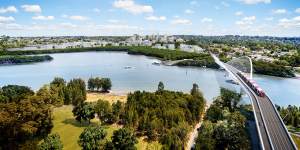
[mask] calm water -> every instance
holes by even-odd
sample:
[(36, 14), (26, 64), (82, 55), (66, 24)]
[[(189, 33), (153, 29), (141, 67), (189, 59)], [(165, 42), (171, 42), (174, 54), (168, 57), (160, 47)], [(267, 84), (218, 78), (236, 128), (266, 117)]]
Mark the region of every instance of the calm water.
[[(166, 89), (187, 92), (191, 89), (193, 83), (197, 83), (203, 92), (206, 99), (210, 100), (219, 95), (219, 91), (220, 85), (224, 86), (228, 85), (225, 81), (224, 72), (210, 69), (196, 68), (185, 68), (172, 66), (160, 66), (152, 65), (153, 62), (158, 60), (151, 57), (130, 55), (120, 52), (87, 52), (83, 53), (55, 54), (50, 55), (55, 59), (50, 62), (23, 65), (5, 66), (0, 66), (0, 86), (11, 84), (26, 85), (31, 87), (36, 90), (43, 85), (49, 83), (55, 77), (62, 77), (67, 80), (78, 77), (82, 78), (86, 80), (91, 76), (110, 77), (113, 83), (112, 91), (116, 93), (125, 93), (130, 91), (141, 90), (153, 91), (157, 89), (157, 85), (159, 81), (163, 81)], [(300, 80), (277, 78), (265, 76), (255, 76), (255, 80), (262, 86), (273, 99), (274, 102), (281, 105), (287, 105), (289, 104), (300, 105)], [(125, 69), (126, 66), (131, 66), (131, 69)]]

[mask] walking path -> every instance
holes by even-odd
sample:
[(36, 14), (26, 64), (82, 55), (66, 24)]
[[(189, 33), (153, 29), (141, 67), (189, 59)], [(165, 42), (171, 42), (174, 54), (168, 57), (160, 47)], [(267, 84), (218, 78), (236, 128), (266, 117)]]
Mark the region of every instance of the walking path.
[(203, 119), (205, 115), (206, 110), (209, 108), (209, 104), (207, 104), (205, 108), (204, 113), (201, 117), (200, 122), (196, 124), (196, 125), (193, 130), (189, 135), (189, 139), (186, 146), (186, 150), (191, 150), (195, 143), (196, 139), (198, 135), (198, 128), (200, 128), (203, 122)]

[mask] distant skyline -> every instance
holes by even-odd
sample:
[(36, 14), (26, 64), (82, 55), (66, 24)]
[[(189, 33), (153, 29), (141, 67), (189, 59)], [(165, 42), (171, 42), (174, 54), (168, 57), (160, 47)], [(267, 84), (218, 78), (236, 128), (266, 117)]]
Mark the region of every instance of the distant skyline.
[(0, 7), (0, 35), (19, 36), (78, 36), (82, 35), (87, 36), (127, 35), (138, 34), (144, 35), (155, 34), (166, 34), (170, 35), (179, 34), (204, 35), (223, 35), (278, 36), (300, 36), (300, 0), (199, 0), (1, 0)]

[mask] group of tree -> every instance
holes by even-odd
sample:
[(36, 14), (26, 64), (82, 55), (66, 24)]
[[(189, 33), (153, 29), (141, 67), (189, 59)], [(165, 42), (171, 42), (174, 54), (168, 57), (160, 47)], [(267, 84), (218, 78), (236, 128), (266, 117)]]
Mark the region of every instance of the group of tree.
[(57, 134), (50, 134), (52, 135), (48, 135), (39, 146), (39, 150), (61, 150), (63, 149), (63, 145), (60, 139), (60, 136)]
[(0, 36), (0, 51), (4, 51), (7, 50), (8, 45), (7, 44), (9, 37), (4, 35), (2, 36)]
[(205, 101), (198, 87), (198, 85), (194, 84), (190, 94), (186, 94), (181, 92), (177, 92), (169, 91), (165, 90), (162, 82), (160, 82), (157, 91), (152, 93), (143, 91), (144, 92), (137, 91), (133, 93), (128, 94), (127, 102), (125, 105), (125, 110), (123, 118), (124, 124), (127, 127), (135, 129), (135, 131), (143, 136), (146, 136), (148, 140), (159, 140), (165, 149), (183, 149), (187, 138), (187, 135), (191, 128), (196, 122), (200, 121), (200, 118), (203, 113), (205, 105)]
[(33, 149), (38, 148), (38, 142), (49, 134), (53, 126), (52, 117), (51, 104), (48, 103), (48, 97), (44, 95), (40, 95), (36, 94), (28, 87), (25, 86), (11, 85), (0, 88), (0, 149)]
[(111, 140), (105, 140), (107, 133), (102, 126), (97, 126), (93, 127), (89, 126), (90, 127), (85, 128), (83, 132), (80, 134), (78, 142), (80, 146), (81, 146), (83, 150), (99, 150), (97, 149), (106, 150), (134, 150), (136, 149), (135, 145), (137, 142), (136, 136), (134, 134), (132, 130), (126, 128), (122, 128), (113, 132), (113, 134), (111, 138)]
[[(102, 124), (110, 124), (115, 123), (122, 124), (127, 128), (134, 129), (134, 132), (142, 136), (146, 136), (148, 140), (159, 140), (165, 149), (180, 149), (184, 148), (188, 133), (194, 124), (200, 121), (200, 118), (203, 113), (205, 105), (205, 101), (202, 94), (199, 89), (198, 85), (194, 84), (190, 94), (179, 92), (168, 91), (164, 89), (164, 84), (160, 81), (157, 91), (152, 93), (150, 92), (143, 92), (137, 91), (128, 95), (128, 99), (125, 104), (119, 101), (111, 104), (107, 101), (99, 100), (95, 103), (91, 103), (83, 102), (82, 105), (76, 105), (73, 110), (73, 113), (77, 121), (88, 121), (96, 116), (98, 117)], [(110, 147), (120, 142), (114, 142), (114, 137), (111, 143), (104, 144), (104, 146)], [(126, 135), (130, 133), (124, 131), (119, 133)], [(122, 137), (117, 136), (118, 140), (122, 140)], [(132, 141), (133, 146), (135, 140), (129, 139), (128, 140)], [(123, 147), (119, 145), (118, 148)]]
[(247, 119), (244, 114), (241, 113), (241, 106), (237, 104), (240, 102), (241, 96), (239, 93), (236, 93), (227, 89), (221, 88), (221, 94), (213, 103), (207, 111), (202, 126), (200, 127), (195, 147), (196, 150), (207, 149), (209, 150), (220, 149), (220, 150), (225, 149), (237, 150), (242, 149), (251, 149), (250, 141), (246, 129), (246, 121)]
[(0, 56), (0, 64), (5, 65), (3, 64), (7, 65), (20, 64), (31, 63), (42, 62), (54, 60), (53, 59), (52, 57), (48, 55), (36, 56), (20, 56), (16, 55), (14, 56), (10, 55), (8, 56)]
[(276, 104), (277, 109), (285, 124), (293, 127), (297, 129), (299, 128), (300, 122), (300, 108), (296, 106), (293, 106), (289, 105), (286, 107), (281, 107), (277, 105)]
[(97, 77), (95, 78), (91, 77), (90, 79), (89, 77), (88, 84), (88, 89), (91, 91), (98, 91), (107, 92), (111, 89), (112, 85), (111, 80), (108, 78), (101, 78)]
[(96, 114), (98, 118), (101, 123), (104, 124), (121, 123), (123, 122), (124, 114), (124, 108), (125, 104), (122, 102), (118, 101), (111, 104), (107, 101), (101, 100), (101, 99), (94, 103), (83, 102), (77, 105), (75, 105), (72, 112), (75, 117), (75, 119), (81, 123), (84, 121), (90, 123), (90, 120), (94, 118), (95, 118)]
[(253, 68), (255, 73), (269, 75), (283, 77), (294, 77), (293, 69), (291, 67), (287, 67), (283, 65), (269, 62), (259, 61), (253, 61)]
[[(49, 85), (45, 85), (36, 92), (32, 91), (29, 87), (16, 85), (8, 85), (0, 88), (0, 149), (19, 149), (32, 147), (33, 149), (38, 147), (38, 142), (49, 134), (53, 126), (52, 119), (52, 106), (61, 106), (64, 104), (72, 104), (77, 106), (85, 101), (86, 97), (86, 86), (84, 80), (80, 79), (73, 79), (68, 82), (61, 78), (55, 78)], [(53, 135), (53, 137), (46, 138), (44, 147), (47, 147), (49, 139), (57, 139), (57, 135)], [(89, 110), (89, 107), (82, 106), (83, 111)], [(84, 119), (92, 116), (83, 116)]]
[(52, 104), (56, 106), (59, 106), (72, 104), (75, 106), (85, 101), (86, 99), (86, 85), (84, 80), (79, 78), (70, 80), (67, 84), (63, 78), (56, 77), (49, 85), (46, 85), (41, 88), (37, 91), (37, 95), (42, 95), (49, 98), (45, 101), (47, 101), (47, 103)]

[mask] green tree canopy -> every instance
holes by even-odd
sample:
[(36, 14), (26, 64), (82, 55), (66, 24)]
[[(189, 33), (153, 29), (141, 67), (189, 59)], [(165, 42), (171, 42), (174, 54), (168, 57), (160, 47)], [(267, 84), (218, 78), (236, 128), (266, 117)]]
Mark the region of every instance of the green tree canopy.
[(85, 128), (83, 132), (80, 134), (78, 143), (82, 148), (84, 150), (94, 150), (103, 149), (104, 143), (103, 141), (107, 134), (105, 130), (101, 126), (97, 126), (95, 127), (89, 127)]
[(158, 87), (157, 91), (163, 91), (164, 89), (164, 85), (162, 81), (160, 81), (158, 85)]
[(130, 129), (126, 128), (121, 128), (121, 129), (114, 131), (112, 138), (112, 144), (113, 148), (123, 150), (134, 150), (136, 149), (135, 144), (138, 142), (134, 134)]
[(48, 135), (44, 140), (39, 146), (39, 149), (42, 150), (61, 150), (63, 149), (63, 145), (60, 139), (60, 136), (57, 134), (51, 134), (53, 135)]
[(105, 92), (107, 92), (111, 89), (112, 85), (111, 80), (108, 78), (103, 78), (101, 79), (102, 85), (102, 90)]
[(75, 106), (72, 111), (74, 116), (77, 121), (82, 122), (82, 120), (87, 121), (90, 123), (90, 120), (94, 118), (95, 116), (95, 111), (93, 106), (92, 105), (92, 104), (85, 102), (86, 103), (82, 103)]
[(12, 102), (21, 102), (19, 101), (29, 96), (32, 96), (34, 93), (30, 88), (26, 86), (12, 85), (6, 85), (8, 86), (3, 86), (2, 89), (2, 95), (8, 97), (9, 101)]
[(66, 99), (66, 104), (70, 104), (71, 103), (75, 106), (79, 104), (84, 102), (86, 99), (86, 88), (85, 81), (79, 78), (80, 79), (73, 79), (69, 82), (67, 86)]

